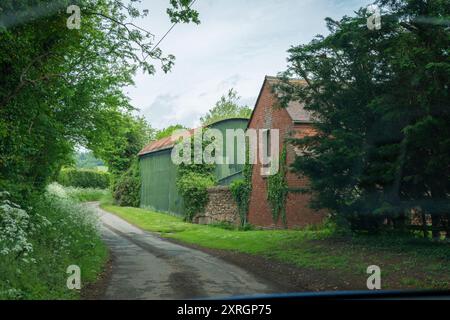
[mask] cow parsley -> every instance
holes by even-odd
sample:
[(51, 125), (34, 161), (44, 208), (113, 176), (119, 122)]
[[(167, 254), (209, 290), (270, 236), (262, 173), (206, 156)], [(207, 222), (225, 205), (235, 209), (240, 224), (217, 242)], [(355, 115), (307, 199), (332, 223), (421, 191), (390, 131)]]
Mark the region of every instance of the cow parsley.
[[(32, 245), (27, 238), (30, 227), (30, 215), (18, 205), (7, 199), (0, 200), (0, 255), (6, 255), (13, 254), (17, 256), (23, 255), (25, 257), (34, 250), (33, 249)], [(0, 196), (4, 197), (9, 196), (8, 192), (0, 192)]]

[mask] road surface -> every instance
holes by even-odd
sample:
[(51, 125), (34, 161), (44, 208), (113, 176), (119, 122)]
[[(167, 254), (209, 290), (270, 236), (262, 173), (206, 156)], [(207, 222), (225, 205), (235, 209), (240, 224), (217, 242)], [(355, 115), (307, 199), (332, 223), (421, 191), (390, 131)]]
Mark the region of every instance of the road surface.
[(143, 231), (120, 218), (101, 209), (98, 203), (87, 204), (96, 211), (101, 221), (101, 230), (103, 239), (109, 247), (113, 256), (112, 272), (103, 299), (189, 299), (193, 298), (224, 297), (268, 293), (275, 291), (271, 286), (240, 268), (200, 251), (166, 241), (153, 234)]

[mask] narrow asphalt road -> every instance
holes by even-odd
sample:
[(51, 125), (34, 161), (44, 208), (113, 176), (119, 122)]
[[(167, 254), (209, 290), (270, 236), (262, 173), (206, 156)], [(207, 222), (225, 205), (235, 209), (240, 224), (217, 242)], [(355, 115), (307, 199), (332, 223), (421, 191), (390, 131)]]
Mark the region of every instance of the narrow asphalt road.
[(269, 293), (274, 291), (269, 284), (263, 282), (242, 269), (205, 253), (200, 251), (175, 244), (159, 238), (155, 235), (138, 228), (120, 218), (101, 209), (98, 203), (87, 204), (96, 211), (101, 221), (101, 232), (104, 240), (111, 250), (113, 258), (112, 272), (103, 299), (188, 299), (192, 298), (223, 297)]

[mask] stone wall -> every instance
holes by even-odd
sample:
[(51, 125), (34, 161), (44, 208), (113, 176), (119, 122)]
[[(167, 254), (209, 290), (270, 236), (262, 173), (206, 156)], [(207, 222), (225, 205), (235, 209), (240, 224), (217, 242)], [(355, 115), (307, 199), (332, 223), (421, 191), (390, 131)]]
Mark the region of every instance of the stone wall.
[(204, 224), (208, 224), (221, 222), (225, 222), (237, 225), (239, 224), (239, 218), (237, 205), (230, 191), (228, 186), (216, 186), (208, 189), (209, 201), (205, 208), (204, 212), (196, 215), (193, 219), (193, 223)]

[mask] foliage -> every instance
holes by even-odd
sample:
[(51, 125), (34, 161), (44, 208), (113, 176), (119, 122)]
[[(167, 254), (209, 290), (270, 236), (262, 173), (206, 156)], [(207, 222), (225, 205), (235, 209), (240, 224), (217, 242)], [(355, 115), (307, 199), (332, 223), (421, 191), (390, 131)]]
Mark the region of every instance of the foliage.
[(8, 193), (3, 192), (0, 208), (0, 299), (71, 299), (79, 297), (79, 293), (72, 290), (68, 290), (66, 286), (67, 275), (66, 270), (69, 265), (76, 264), (81, 268), (82, 286), (95, 280), (107, 257), (106, 246), (102, 243), (96, 227), (95, 214), (67, 198), (62, 198), (50, 193), (33, 198), (33, 207), (23, 207), (10, 201)]
[(179, 130), (188, 129), (183, 126), (179, 124), (175, 124), (177, 125), (172, 125), (165, 128), (156, 132), (155, 139), (156, 140), (158, 140), (166, 137), (170, 137), (173, 133), (174, 131)]
[(91, 141), (97, 141), (98, 143), (91, 143), (87, 145), (94, 151), (95, 155), (104, 160), (108, 167), (109, 172), (113, 175), (113, 180), (116, 179), (130, 168), (139, 151), (152, 139), (153, 141), (154, 131), (144, 118), (135, 116), (128, 114), (115, 113), (109, 115), (108, 123), (103, 131), (108, 133), (102, 138), (91, 139)]
[(91, 188), (105, 189), (109, 187), (110, 183), (110, 175), (108, 172), (96, 171), (98, 170), (81, 169), (65, 168), (60, 171), (57, 181), (62, 185), (68, 187)]
[[(208, 197), (207, 188), (217, 184), (214, 174), (215, 164), (200, 163), (196, 163), (198, 159), (195, 159), (194, 145), (199, 142), (202, 146), (202, 150), (204, 149), (207, 143), (200, 135), (194, 135), (189, 138), (190, 140), (191, 156), (190, 163), (183, 162), (177, 166), (177, 174), (176, 183), (178, 191), (182, 197), (184, 202), (185, 216), (185, 221), (191, 221), (196, 213), (202, 212), (208, 201)], [(177, 143), (187, 143), (184, 141), (180, 141)], [(201, 139), (201, 142), (195, 139)]]
[(185, 220), (191, 222), (195, 214), (202, 212), (204, 208), (208, 201), (208, 194), (207, 189), (215, 185), (216, 181), (211, 175), (205, 175), (195, 172), (185, 172), (177, 181), (177, 187), (180, 194), (183, 197), (185, 210)]
[(103, 161), (99, 159), (95, 158), (92, 151), (87, 151), (85, 152), (76, 152), (74, 158), (75, 166), (80, 169), (97, 169), (100, 167), (104, 167), (105, 165)]
[(116, 203), (121, 206), (139, 207), (140, 201), (141, 179), (139, 169), (139, 163), (137, 159), (135, 159), (130, 168), (126, 172), (122, 174), (116, 182), (113, 187), (113, 197)]
[(231, 182), (229, 187), (232, 195), (237, 204), (240, 220), (241, 227), (245, 225), (248, 211), (249, 197), (249, 186), (251, 189), (251, 185), (248, 184), (245, 179), (238, 179)]
[[(113, 174), (128, 169), (130, 162), (129, 154), (136, 154), (148, 129), (143, 120), (131, 115), (134, 110), (122, 88), (133, 84), (133, 77), (139, 69), (150, 75), (157, 71), (153, 64), (157, 62), (166, 73), (172, 68), (175, 56), (163, 54), (160, 48), (154, 46), (154, 35), (135, 24), (138, 18), (147, 16), (149, 10), (140, 10), (135, 5), (141, 1), (105, 0), (20, 0), (2, 0), (0, 4), (0, 73), (5, 76), (0, 77), (0, 190), (9, 190), (8, 200), (1, 200), (0, 217), (2, 240), (2, 255), (0, 261), (0, 298), (16, 298), (41, 299), (78, 297), (77, 293), (66, 289), (66, 267), (75, 263), (82, 268), (82, 281), (95, 280), (106, 257), (106, 249), (102, 243), (92, 220), (93, 214), (71, 200), (44, 193), (48, 183), (55, 179), (62, 167), (73, 162), (71, 155), (76, 146), (84, 146), (94, 151), (95, 156), (106, 160)], [(170, 1), (168, 14), (173, 22), (199, 23), (197, 12), (190, 9), (190, 0)], [(68, 5), (79, 5), (82, 13), (81, 30), (69, 30), (66, 25), (69, 16), (66, 12)], [(32, 245), (32, 251), (28, 250), (28, 243)]]
[(234, 89), (230, 89), (227, 95), (223, 95), (220, 100), (216, 102), (215, 106), (203, 117), (200, 118), (202, 125), (206, 126), (224, 119), (235, 118), (250, 118), (252, 110), (247, 106), (240, 106), (239, 103), (240, 98), (237, 93)]
[(18, 205), (8, 199), (9, 193), (1, 191), (0, 196), (2, 200), (0, 208), (1, 215), (0, 216), (0, 255), (5, 256), (11, 254), (27, 262), (28, 260), (27, 256), (33, 251), (32, 245), (27, 238), (27, 231), (30, 226), (30, 215)]
[(90, 188), (86, 188), (64, 187), (57, 183), (51, 183), (47, 188), (49, 193), (57, 195), (61, 198), (69, 198), (75, 201), (82, 202), (95, 201), (99, 201), (106, 197), (110, 195), (110, 191), (105, 189)]
[[(319, 133), (315, 136), (302, 138), (296, 142), (303, 155), (295, 159), (293, 170), (309, 178), (311, 184), (305, 190), (313, 195), (313, 208), (328, 208), (339, 223), (350, 224), (351, 229), (376, 231), (383, 227), (403, 228), (410, 208), (417, 208), (434, 216), (434, 226), (447, 224), (448, 237), (450, 233), (449, 221), (450, 167), (446, 164), (450, 162), (450, 106), (448, 86), (450, 73), (449, 54), (450, 35), (445, 23), (437, 17), (449, 17), (448, 1), (403, 0), (399, 1), (381, 0), (376, 3), (382, 8), (382, 26), (380, 30), (370, 30), (365, 26), (369, 12), (361, 8), (354, 17), (345, 16), (339, 22), (327, 18), (328, 36), (318, 36), (308, 44), (292, 47), (289, 51), (289, 66), (285, 76), (304, 79), (306, 84), (300, 86), (287, 81), (278, 88), (283, 94), (280, 99), (284, 106), (288, 100), (303, 100), (306, 104), (306, 109), (313, 113), (317, 121), (315, 125)], [(382, 224), (387, 219), (389, 224)]]
[(267, 197), (272, 213), (273, 222), (277, 223), (280, 216), (284, 225), (286, 225), (286, 200), (288, 192), (288, 187), (286, 179), (286, 145), (284, 145), (279, 160), (279, 170), (278, 172), (267, 177)]
[[(248, 223), (247, 222), (247, 217), (249, 209), (250, 198), (252, 189), (252, 174), (253, 166), (249, 162), (249, 154), (247, 151), (246, 158), (246, 163), (243, 170), (243, 179), (239, 179), (231, 182), (230, 186), (230, 190), (237, 204), (239, 213), (241, 227), (246, 227)], [(248, 148), (245, 149), (248, 151)]]
[[(163, 70), (168, 71), (174, 64), (174, 55), (165, 56), (159, 48), (154, 48), (154, 35), (132, 23), (147, 15), (148, 10), (139, 10), (135, 5), (137, 1), (127, 2), (120, 0), (88, 0), (84, 1), (52, 0), (3, 0), (0, 5), (0, 71), (3, 76), (0, 80), (0, 187), (7, 188), (23, 199), (29, 198), (30, 190), (37, 189), (42, 191), (63, 165), (71, 161), (70, 156), (75, 145), (82, 145), (94, 151), (95, 155), (112, 163), (112, 172), (128, 166), (123, 156), (135, 151), (132, 147), (122, 151), (119, 156), (113, 156), (127, 136), (124, 129), (127, 115), (133, 109), (121, 88), (133, 84), (133, 76), (139, 68), (149, 74), (155, 73), (154, 61), (161, 64)], [(170, 1), (169, 15), (172, 21), (198, 23), (198, 13), (189, 8), (189, 1)], [(77, 4), (82, 12), (81, 30), (70, 30), (65, 26), (69, 16), (66, 12), (68, 5)], [(111, 142), (116, 137), (123, 137), (119, 144)]]

